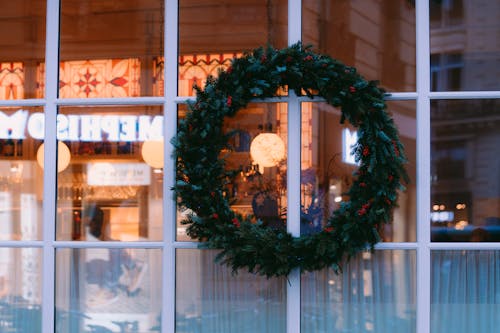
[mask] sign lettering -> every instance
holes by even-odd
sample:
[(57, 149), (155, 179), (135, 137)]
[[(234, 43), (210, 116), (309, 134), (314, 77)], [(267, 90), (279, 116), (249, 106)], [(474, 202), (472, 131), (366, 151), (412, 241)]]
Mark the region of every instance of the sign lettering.
[[(128, 142), (152, 140), (161, 140), (163, 137), (163, 116), (135, 115), (73, 115), (57, 114), (57, 139), (63, 141), (95, 141)], [(4, 112), (0, 111), (0, 139), (25, 139), (27, 134), (35, 139), (42, 140), (44, 137), (44, 130), (45, 118), (43, 113), (29, 113), (29, 111), (21, 109), (13, 113), (8, 114)]]

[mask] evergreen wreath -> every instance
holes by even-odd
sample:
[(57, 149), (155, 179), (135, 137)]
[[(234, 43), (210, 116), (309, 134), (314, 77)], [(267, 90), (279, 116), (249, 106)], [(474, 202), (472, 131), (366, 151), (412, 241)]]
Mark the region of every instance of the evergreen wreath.
[[(182, 223), (188, 225), (187, 232), (189, 236), (202, 242), (199, 246), (221, 250), (216, 260), (232, 267), (234, 273), (243, 268), (252, 273), (268, 276), (286, 276), (296, 267), (303, 271), (311, 271), (330, 267), (339, 273), (342, 261), (364, 250), (373, 250), (375, 244), (380, 241), (379, 231), (384, 223), (389, 223), (397, 198), (397, 190), (404, 190), (403, 183), (408, 181), (404, 166), (406, 159), (394, 122), (387, 112), (383, 90), (377, 87), (377, 82), (367, 81), (357, 73), (355, 68), (347, 66), (331, 57), (313, 52), (311, 48), (298, 43), (280, 50), (269, 47), (256, 49), (233, 60), (230, 67), (220, 72), (218, 78), (208, 77), (204, 89), (197, 88), (196, 102), (189, 102), (187, 116), (179, 121), (177, 136), (172, 139), (177, 170), (177, 180), (173, 189), (177, 197), (179, 207), (190, 212)], [(350, 200), (343, 203), (329, 218), (320, 232), (294, 237), (285, 230), (263, 226), (263, 222), (234, 212), (225, 194), (226, 186), (236, 174), (235, 170), (225, 170), (223, 151), (230, 148), (228, 142), (232, 133), (224, 133), (223, 126), (225, 117), (232, 117), (252, 100), (275, 97), (278, 89), (286, 86), (300, 96), (304, 91), (310, 98), (321, 97), (330, 105), (341, 108), (341, 123), (347, 121), (357, 129), (358, 140), (354, 147), (354, 154), (359, 166), (353, 177), (353, 183), (347, 194)]]

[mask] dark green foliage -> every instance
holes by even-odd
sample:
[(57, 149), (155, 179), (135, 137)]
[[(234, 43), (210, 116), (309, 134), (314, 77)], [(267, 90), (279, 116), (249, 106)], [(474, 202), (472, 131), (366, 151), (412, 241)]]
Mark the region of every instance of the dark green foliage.
[[(204, 91), (198, 89), (196, 102), (190, 104), (186, 118), (180, 121), (177, 136), (172, 140), (177, 160), (177, 182), (174, 188), (181, 209), (189, 209), (193, 212), (184, 223), (188, 225), (188, 235), (201, 241), (203, 247), (221, 249), (217, 260), (232, 267), (233, 271), (244, 269), (267, 277), (288, 275), (295, 268), (308, 271), (331, 267), (337, 271), (341, 271), (340, 262), (363, 250), (372, 249), (379, 240), (378, 230), (383, 223), (388, 223), (397, 198), (397, 190), (403, 188), (402, 183), (408, 181), (404, 167), (406, 160), (396, 127), (386, 111), (384, 91), (377, 87), (377, 82), (367, 81), (357, 73), (355, 69), (325, 55), (318, 54), (299, 43), (285, 49), (259, 48), (233, 61), (229, 69), (220, 73), (218, 79), (208, 78)], [(288, 86), (299, 96), (304, 90), (309, 97), (320, 96), (333, 106), (340, 107), (342, 112), (342, 123), (346, 120), (358, 129), (358, 141), (354, 152), (360, 165), (348, 194), (351, 199), (334, 212), (321, 232), (294, 238), (285, 231), (266, 227), (232, 211), (229, 203), (223, 194), (226, 185), (232, 174), (224, 169), (225, 163), (220, 151), (228, 147), (228, 136), (223, 133), (224, 118), (233, 116), (253, 99), (274, 97), (278, 87)]]

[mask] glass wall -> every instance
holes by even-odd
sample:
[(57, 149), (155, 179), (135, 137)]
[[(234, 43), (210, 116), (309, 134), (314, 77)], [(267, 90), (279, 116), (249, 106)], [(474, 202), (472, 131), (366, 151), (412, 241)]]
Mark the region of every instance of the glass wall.
[(499, 27), (498, 16), (498, 4), (491, 2), (483, 2), (475, 0), (451, 0), (446, 2), (436, 1), (429, 1), (430, 7), (430, 45), (431, 91), (477, 91), (500, 90), (498, 79), (498, 63), (500, 59), (498, 40)]
[(431, 104), (431, 124), (432, 128), (431, 145), (431, 167), (432, 181), (431, 204), (431, 233), (433, 241), (446, 242), (500, 242), (500, 192), (497, 168), (498, 135), (500, 124), (497, 119), (500, 112), (500, 100), (484, 99), (460, 100), (434, 100)]
[(6, 332), (42, 332), (41, 317), (42, 301), (42, 267), (43, 265), (41, 249), (28, 247), (20, 248), (13, 248), (1, 247), (0, 253), (0, 330)]
[(305, 44), (311, 44), (314, 48), (322, 53), (326, 53), (350, 66), (355, 66), (361, 74), (369, 80), (378, 80), (385, 89), (392, 91), (415, 91), (416, 80), (415, 57), (416, 42), (415, 25), (415, 7), (407, 0), (360, 1), (336, 0), (329, 1), (319, 0), (302, 0), (302, 39)]
[(161, 259), (161, 253), (159, 249), (97, 248), (89, 249), (59, 249), (56, 254), (56, 290), (55, 294), (56, 318), (56, 332), (146, 332), (158, 325), (161, 311), (161, 298), (158, 292), (161, 288), (161, 268), (157, 264)]
[(498, 315), (500, 308), (500, 287), (499, 280), (500, 264), (499, 251), (487, 250), (481, 250), (459, 251), (448, 250), (444, 251), (432, 251), (432, 261), (431, 315), (431, 326), (432, 332), (487, 332), (495, 331), (499, 324), (500, 317)]
[[(353, 175), (357, 168), (357, 164), (352, 153), (352, 146), (357, 141), (356, 130), (351, 126), (345, 126), (340, 123), (341, 115), (340, 110), (324, 103), (302, 103), (301, 172), (301, 235), (322, 231), (329, 217), (343, 203), (350, 200), (346, 193), (353, 181)], [(393, 220), (379, 230), (381, 238), (386, 242), (407, 242), (416, 240), (416, 187), (412, 181), (403, 192), (398, 193), (398, 206), (393, 214)], [(406, 101), (390, 101), (387, 106), (400, 130), (400, 137), (404, 145), (409, 161), (406, 166), (409, 177), (414, 180), (416, 175), (415, 162), (416, 143), (415, 116), (415, 107), (414, 102)]]
[(214, 263), (217, 252), (212, 250), (180, 249), (176, 253), (176, 295), (176, 332), (182, 333), (195, 332), (205, 333), (254, 332), (272, 333), (277, 332), (286, 332), (286, 279), (270, 279), (243, 272), (237, 275), (233, 275), (230, 268)]
[[(478, 0), (415, 1), (411, 0), (246, 0), (228, 1), (206, 0), (21, 0), (0, 2), (0, 131), (0, 332), (360, 332), (493, 332), (499, 325), (500, 190), (498, 148), (500, 85), (499, 2)], [(215, 260), (218, 251), (203, 249), (186, 234), (183, 211), (178, 211), (171, 189), (176, 179), (170, 139), (176, 135), (176, 123), (187, 113), (187, 100), (195, 100), (195, 87), (203, 88), (206, 79), (229, 67), (232, 60), (259, 46), (281, 48), (299, 41), (356, 68), (367, 80), (378, 80), (386, 92), (387, 107), (397, 126), (409, 162), (405, 166), (411, 180), (399, 194), (392, 221), (378, 231), (382, 241), (372, 252), (362, 253), (343, 266), (343, 271), (293, 272), (288, 278), (263, 278), (241, 271), (236, 274)], [(298, 228), (303, 235), (321, 230), (326, 218), (343, 202), (357, 167), (349, 151), (356, 140), (356, 128), (340, 125), (340, 111), (317, 98), (294, 96), (284, 86), (272, 100), (255, 100), (224, 124), (225, 133), (232, 133), (226, 160), (226, 169), (237, 171), (225, 190), (234, 210), (260, 219), (272, 228)], [(301, 163), (295, 174), (290, 173), (290, 163)], [(300, 144), (292, 133), (300, 127)], [(301, 215), (297, 222), (290, 218), (292, 211)]]
[(343, 273), (338, 274), (328, 269), (316, 272), (305, 273), (302, 277), (301, 304), (301, 332), (415, 332), (416, 308), (416, 284), (415, 273), (416, 255), (414, 251), (396, 251), (378, 251), (374, 254), (366, 253), (360, 255), (344, 265)]
[[(60, 107), (58, 117), (58, 175), (57, 204), (58, 208), (56, 238), (60, 240), (112, 240), (119, 241), (160, 240), (162, 235), (163, 151), (163, 119), (161, 107), (140, 105), (141, 106), (118, 106), (86, 107), (82, 106)], [(98, 215), (103, 215), (101, 225), (102, 230), (93, 230), (92, 220)]]
[(65, 98), (154, 96), (158, 69), (163, 67), (164, 5), (162, 0), (134, 1), (122, 1), (115, 3), (108, 1), (61, 0), (60, 55), (60, 97)]
[(0, 6), (0, 30), (4, 32), (0, 37), (0, 100), (30, 99), (44, 97), (43, 93), (40, 88), (44, 84), (39, 72), (40, 65), (44, 63), (45, 52), (46, 12), (46, 0), (21, 0), (14, 2), (3, 2)]
[(39, 107), (20, 107), (5, 107), (0, 109), (0, 168), (0, 214), (1, 218), (0, 239), (5, 240), (41, 240), (42, 231), (43, 171), (44, 164), (43, 155), (39, 155), (39, 151), (43, 148), (43, 132), (40, 133), (39, 121), (43, 119), (43, 110)]

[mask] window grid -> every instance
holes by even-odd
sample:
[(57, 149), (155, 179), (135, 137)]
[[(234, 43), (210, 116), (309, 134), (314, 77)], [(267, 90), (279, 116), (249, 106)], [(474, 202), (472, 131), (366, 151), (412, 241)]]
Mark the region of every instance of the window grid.
[[(54, 332), (54, 306), (55, 252), (57, 248), (89, 248), (98, 246), (89, 242), (73, 242), (55, 241), (56, 183), (57, 178), (55, 172), (48, 172), (56, 169), (56, 136), (56, 123), (57, 107), (64, 105), (164, 105), (164, 118), (165, 138), (170, 138), (175, 135), (177, 118), (177, 105), (189, 99), (177, 96), (177, 75), (166, 75), (177, 72), (178, 0), (165, 0), (165, 18), (164, 49), (166, 62), (164, 97), (108, 98), (62, 100), (57, 98), (58, 76), (59, 18), (60, 0), (47, 0), (46, 64), (47, 68), (45, 99), (29, 99), (9, 101), (0, 101), (0, 106), (44, 106), (46, 119), (45, 136), (46, 149), (45, 153), (47, 166), (44, 170), (43, 241), (0, 241), (0, 247), (30, 247), (43, 249), (43, 289), (42, 326), (43, 332)], [(475, 99), (500, 98), (500, 91), (430, 92), (429, 3), (425, 1), (416, 1), (416, 60), (417, 92), (391, 93), (386, 100), (417, 100), (417, 180), (417, 242), (402, 243), (380, 243), (375, 248), (379, 250), (405, 249), (417, 251), (417, 317), (416, 321), (417, 333), (426, 333), (430, 331), (430, 294), (431, 290), (430, 259), (432, 250), (500, 250), (500, 243), (430, 243), (430, 213), (429, 209), (430, 187), (430, 100), (439, 99)], [(163, 252), (162, 294), (163, 298), (162, 319), (163, 332), (175, 332), (175, 250), (183, 248), (197, 248), (198, 242), (175, 242), (175, 202), (170, 195), (164, 195), (164, 226), (163, 242), (106, 242), (105, 247), (161, 248)], [(298, 333), (300, 329), (300, 275), (295, 273), (288, 284), (287, 333)], [(289, 44), (300, 39), (300, 30), (301, 4), (299, 0), (289, 0)], [(165, 172), (164, 177), (164, 193), (169, 193), (175, 178), (174, 172)], [(300, 107), (300, 102), (307, 98), (291, 96), (287, 98), (280, 98), (281, 103), (288, 100), (290, 109)], [(171, 157), (172, 149), (171, 145), (165, 145), (166, 169), (173, 170), (175, 164)], [(290, 119), (289, 126), (300, 129), (300, 116)], [(289, 184), (289, 195), (292, 203), (297, 184)], [(290, 145), (297, 144), (290, 141)], [(276, 101), (271, 99), (265, 102)]]

